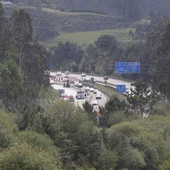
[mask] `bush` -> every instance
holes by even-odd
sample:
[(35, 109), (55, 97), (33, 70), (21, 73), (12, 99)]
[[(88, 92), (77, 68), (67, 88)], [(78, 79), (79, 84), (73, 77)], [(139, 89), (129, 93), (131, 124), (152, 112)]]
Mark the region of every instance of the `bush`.
[(1, 152), (0, 153), (0, 169), (5, 170), (60, 170), (61, 168), (56, 166), (55, 159), (55, 158), (46, 152), (40, 149), (36, 148), (36, 149), (29, 145), (24, 143), (22, 144), (18, 143), (20, 144), (15, 144), (14, 146), (4, 150)]
[(109, 119), (108, 122), (109, 126), (110, 126), (120, 123), (126, 119), (126, 117), (124, 113), (122, 112), (115, 112), (117, 113), (112, 114)]
[(5, 148), (9, 146), (14, 142), (18, 139), (17, 138), (14, 133), (16, 130), (17, 132), (17, 129), (16, 124), (15, 124), (13, 119), (11, 115), (9, 114), (4, 113), (6, 112), (1, 111), (0, 114), (0, 148)]
[(38, 132), (28, 131), (22, 131), (24, 132), (20, 132), (19, 135), (20, 140), (23, 144), (25, 142), (32, 146), (33, 148), (37, 148), (37, 147), (44, 150), (54, 157), (55, 159), (56, 157), (56, 163), (57, 161), (59, 165), (60, 164), (59, 159), (59, 152), (55, 146), (54, 145), (52, 140), (48, 137), (44, 135), (40, 134), (36, 133)]
[(158, 103), (157, 105), (156, 103), (154, 110), (152, 114), (154, 115), (154, 114), (158, 115), (167, 116), (169, 114), (170, 108), (169, 103)]
[(116, 168), (117, 156), (116, 152), (107, 150), (104, 150), (101, 154), (99, 160), (99, 169), (102, 170), (114, 170)]

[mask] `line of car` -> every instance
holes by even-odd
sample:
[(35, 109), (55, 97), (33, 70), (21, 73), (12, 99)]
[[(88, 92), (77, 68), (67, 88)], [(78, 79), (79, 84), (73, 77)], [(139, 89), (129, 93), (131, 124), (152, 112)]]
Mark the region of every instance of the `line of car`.
[[(91, 103), (94, 107), (94, 105), (98, 105), (98, 99), (99, 101), (102, 97), (102, 93), (97, 89), (95, 89), (91, 87), (92, 88), (88, 87), (84, 87), (83, 89), (83, 84), (80, 81), (88, 81), (92, 81), (91, 80), (94, 82), (95, 81), (93, 77), (92, 78), (86, 77), (86, 74), (84, 73), (82, 73), (79, 79), (79, 81), (75, 81), (74, 80), (73, 85), (78, 88), (77, 91), (76, 95), (76, 99), (83, 99), (87, 98), (87, 96), (91, 94), (91, 95), (93, 94), (95, 98)], [(56, 76), (62, 76), (62, 72), (58, 71), (56, 74)], [(70, 75), (70, 73), (71, 72), (67, 71), (66, 70), (65, 75)], [(74, 97), (72, 95), (71, 97), (71, 101), (74, 101)], [(67, 98), (66, 99), (63, 95), (62, 98), (65, 98), (63, 99), (67, 100)], [(104, 79), (109, 79), (106, 77), (104, 77)], [(68, 99), (69, 100), (70, 100), (70, 96)]]
[[(77, 78), (81, 81), (90, 82), (95, 83), (95, 81), (94, 77), (88, 77), (87, 78), (86, 73), (82, 73), (81, 76), (81, 78)], [(56, 74), (57, 77), (59, 77), (63, 75), (63, 73), (61, 71), (57, 71)], [(65, 78), (69, 78), (69, 75), (72, 74), (68, 71), (67, 70), (64, 74), (65, 74)]]
[(93, 88), (87, 87), (84, 88), (86, 89), (81, 89), (77, 91), (77, 93), (76, 98), (79, 99), (84, 99), (91, 95), (96, 95), (92, 97), (95, 97), (91, 103), (94, 107), (94, 105), (98, 105), (98, 99), (99, 101), (102, 97), (102, 93), (98, 90)]

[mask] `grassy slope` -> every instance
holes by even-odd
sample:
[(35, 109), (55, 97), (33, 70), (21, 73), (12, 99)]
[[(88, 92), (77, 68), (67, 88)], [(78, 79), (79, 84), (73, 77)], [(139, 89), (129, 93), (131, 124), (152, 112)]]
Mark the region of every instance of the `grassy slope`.
[(99, 37), (102, 35), (107, 34), (112, 35), (120, 42), (124, 45), (125, 45), (132, 42), (131, 38), (128, 35), (130, 29), (134, 32), (135, 30), (132, 28), (126, 28), (124, 29), (116, 29), (108, 30), (90, 31), (84, 32), (66, 33), (62, 33), (56, 38), (52, 40), (48, 41), (45, 43), (47, 47), (51, 47), (55, 46), (60, 42), (67, 42), (65, 41), (77, 42), (79, 44), (84, 45), (93, 44), (97, 39)]
[[(45, 42), (46, 47), (55, 47), (60, 42), (64, 42), (68, 41), (72, 42), (76, 42), (81, 45), (85, 45), (92, 44), (96, 41), (99, 36), (106, 34), (113, 35), (119, 41), (124, 45), (128, 44), (132, 41), (130, 37), (128, 35), (130, 28), (122, 28), (122, 27), (124, 23), (122, 21), (120, 16), (111, 16), (99, 14), (90, 13), (68, 12), (62, 12), (62, 11), (45, 8), (42, 9), (43, 12), (41, 18), (48, 19), (48, 18), (53, 20), (51, 20), (52, 25), (50, 25), (50, 27), (54, 27), (60, 34), (61, 35), (49, 41)], [(32, 20), (34, 21), (34, 25), (37, 26), (36, 24), (36, 20)], [(120, 28), (122, 29), (114, 29), (116, 28)], [(135, 31), (133, 28), (131, 30)]]

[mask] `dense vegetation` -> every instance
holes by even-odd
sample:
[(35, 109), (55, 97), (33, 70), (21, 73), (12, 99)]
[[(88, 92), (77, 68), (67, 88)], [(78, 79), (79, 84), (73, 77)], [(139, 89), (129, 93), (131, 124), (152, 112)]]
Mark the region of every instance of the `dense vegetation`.
[(125, 62), (141, 62), (141, 74), (136, 74), (122, 75), (123, 77), (135, 80), (143, 80), (155, 86), (155, 90), (156, 89), (168, 96), (169, 88), (169, 35), (170, 31), (169, 27), (168, 18), (161, 19), (156, 22), (154, 17), (151, 23), (155, 23), (151, 26), (149, 24), (146, 28), (148, 32), (143, 38), (140, 34), (143, 30), (137, 30), (136, 34), (130, 30), (128, 35), (132, 38), (137, 38), (142, 41), (136, 43), (130, 44), (125, 48), (116, 40), (114, 36), (108, 35), (103, 35), (98, 38), (94, 43), (87, 46), (83, 47), (76, 43), (71, 42), (59, 43), (57, 47), (54, 48), (54, 52), (52, 56), (53, 69), (62, 70), (62, 71), (69, 70), (75, 72), (82, 72), (93, 73), (103, 75), (115, 75), (115, 63), (120, 61)]
[(85, 107), (86, 112), (77, 107), (70, 103), (62, 101), (57, 101), (56, 103), (48, 104), (47, 107), (42, 110), (32, 113), (23, 114), (18, 117), (11, 114), (4, 113), (2, 110), (0, 114), (1, 125), (0, 130), (0, 147), (3, 149), (0, 153), (0, 168), (4, 170), (7, 169), (45, 169), (43, 170), (50, 169), (54, 170), (63, 169), (84, 169), (89, 170), (96, 169), (100, 170), (117, 169), (134, 169), (159, 170), (161, 169), (168, 170), (169, 166), (169, 140), (170, 136), (169, 131), (170, 129), (169, 108), (168, 104), (162, 104), (160, 103), (155, 106), (152, 115), (148, 118), (144, 119), (139, 116), (138, 112), (134, 112), (123, 109), (127, 105), (123, 102), (121, 102), (116, 98), (112, 98), (101, 111), (101, 113), (103, 109), (108, 111), (104, 111), (98, 125), (95, 114), (90, 107), (90, 105)]
[(0, 70), (1, 74), (0, 83), (1, 88), (0, 89), (0, 98), (4, 106), (9, 109), (15, 107), (20, 107), (20, 104), (29, 101), (24, 101), (26, 95), (29, 100), (35, 99), (40, 90), (40, 88), (48, 86), (48, 80), (44, 76), (44, 72), (48, 67), (47, 62), (48, 54), (45, 48), (38, 43), (40, 42), (32, 40), (32, 32), (33, 32), (31, 23), (31, 19), (29, 13), (24, 10), (18, 10), (14, 11), (10, 20), (6, 19), (3, 15), (3, 9), (1, 4), (0, 9), (0, 42)]
[[(2, 6), (0, 4), (0, 111), (0, 169), (5, 170), (49, 170), (110, 170), (166, 170), (170, 169), (170, 117), (169, 99), (170, 95), (169, 82), (169, 60), (170, 24), (162, 20), (157, 25), (147, 36), (146, 42), (142, 42), (131, 45), (124, 50), (121, 45), (113, 36), (107, 35), (103, 35), (98, 38), (95, 43), (83, 48), (79, 44), (68, 42), (59, 44), (54, 50), (54, 54), (47, 51), (37, 40), (33, 38), (33, 32), (31, 20), (29, 13), (25, 9), (15, 10), (9, 19), (5, 18)], [(141, 61), (141, 75), (131, 75), (127, 77), (129, 78), (142, 80), (133, 84), (135, 88), (126, 96), (126, 100), (120, 100), (114, 96), (101, 108), (99, 116), (93, 112), (92, 106), (85, 102), (83, 110), (71, 103), (59, 100), (58, 94), (48, 86), (48, 77), (43, 74), (48, 68), (50, 60), (50, 55), (54, 67), (59, 69), (77, 71), (92, 72), (102, 74), (113, 74), (114, 63), (117, 61)], [(133, 31), (128, 34), (133, 37)], [(149, 114), (148, 118), (143, 117)], [(144, 83), (143, 80), (149, 83), (149, 84)]]
[[(168, 6), (166, 3), (166, 0), (161, 1), (157, 0), (121, 0), (123, 1), (115, 0), (61, 0), (36, 0), (32, 1), (28, 0), (10, 0), (19, 6), (19, 8), (26, 8), (30, 13), (33, 20), (34, 36), (42, 40), (47, 40), (55, 38), (64, 32), (73, 32), (94, 31), (99, 30), (114, 29), (134, 27), (142, 28), (145, 24), (139, 25), (141, 24), (133, 25), (133, 22), (144, 18), (147, 19), (151, 16), (161, 16), (165, 14), (169, 13)], [(11, 12), (16, 6), (12, 8), (6, 8), (5, 13), (8, 17)], [(143, 34), (143, 31), (140, 33)]]

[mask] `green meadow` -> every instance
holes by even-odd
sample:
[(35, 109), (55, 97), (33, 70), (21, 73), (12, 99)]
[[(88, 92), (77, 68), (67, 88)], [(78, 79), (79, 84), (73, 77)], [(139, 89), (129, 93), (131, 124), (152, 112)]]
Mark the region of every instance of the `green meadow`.
[(92, 31), (82, 32), (68, 33), (64, 33), (66, 32), (60, 33), (60, 35), (59, 36), (49, 41), (46, 41), (45, 44), (48, 47), (53, 47), (57, 45), (58, 43), (63, 42), (69, 41), (71, 42), (75, 42), (81, 45), (85, 46), (91, 44), (93, 44), (97, 39), (99, 37), (102, 35), (106, 35), (106, 34), (114, 36), (122, 45), (126, 45), (133, 42), (132, 38), (128, 36), (128, 34), (131, 29), (134, 33), (135, 31), (135, 29), (133, 28), (123, 28), (121, 29), (116, 29), (106, 30)]

